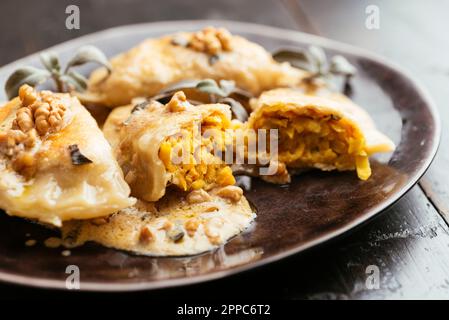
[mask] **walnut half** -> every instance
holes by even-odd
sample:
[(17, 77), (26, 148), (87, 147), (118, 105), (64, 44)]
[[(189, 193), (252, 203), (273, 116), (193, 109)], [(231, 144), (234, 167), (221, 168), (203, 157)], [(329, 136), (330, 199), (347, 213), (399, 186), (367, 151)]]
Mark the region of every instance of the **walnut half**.
[(211, 55), (215, 55), (223, 51), (232, 51), (232, 35), (226, 29), (222, 28), (207, 27), (202, 30), (193, 34), (187, 46), (197, 51), (204, 52)]
[(45, 91), (38, 93), (31, 87), (25, 84), (19, 88), (19, 98), (21, 102), (21, 106), (16, 113), (16, 118), (13, 123), (13, 128), (22, 130), (23, 132), (27, 132), (34, 128), (36, 129), (39, 135), (43, 136), (50, 132), (55, 132), (61, 129), (63, 124), (63, 119), (66, 109), (59, 99), (54, 96), (51, 92)]
[(58, 131), (62, 128), (66, 109), (60, 97), (48, 91), (43, 91), (39, 93), (29, 85), (25, 84), (20, 87), (19, 92), (20, 105), (16, 112), (11, 128), (0, 132), (0, 153), (10, 158), (12, 169), (24, 176), (28, 178), (34, 175), (36, 163), (32, 148), (48, 134)]

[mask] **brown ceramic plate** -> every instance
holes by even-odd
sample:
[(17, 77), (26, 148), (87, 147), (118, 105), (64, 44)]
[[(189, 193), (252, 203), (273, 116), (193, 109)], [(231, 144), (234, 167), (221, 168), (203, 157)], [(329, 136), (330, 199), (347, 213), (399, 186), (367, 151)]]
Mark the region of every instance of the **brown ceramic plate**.
[[(329, 40), (296, 32), (249, 24), (220, 21), (182, 21), (155, 23), (121, 27), (73, 40), (52, 48), (64, 59), (81, 45), (94, 44), (111, 56), (127, 49), (144, 39), (182, 30), (194, 30), (210, 24), (228, 27), (232, 32), (246, 37), (273, 51), (280, 48), (304, 47), (312, 44), (323, 47), (328, 54), (343, 54), (359, 71), (353, 82), (354, 100), (367, 109), (374, 118), (380, 129), (393, 139), (398, 146), (394, 154), (374, 160), (372, 177), (366, 182), (359, 181), (354, 173), (333, 173), (311, 172), (295, 177), (289, 186), (281, 187), (253, 180), (251, 190), (245, 194), (258, 210), (258, 216), (252, 228), (216, 251), (193, 257), (177, 258), (158, 258), (140, 257), (90, 244), (72, 251), (71, 256), (63, 257), (60, 249), (48, 249), (40, 243), (52, 233), (44, 228), (4, 214), (0, 214), (0, 280), (34, 286), (58, 288), (65, 288), (66, 270), (67, 265), (76, 265), (80, 268), (81, 290), (118, 291), (148, 289), (187, 284), (219, 278), (269, 263), (302, 251), (342, 234), (376, 215), (404, 195), (417, 181), (429, 166), (436, 152), (440, 134), (439, 119), (435, 108), (427, 94), (414, 81), (395, 66), (368, 52)], [(38, 55), (34, 54), (0, 69), (0, 84), (4, 84), (6, 78), (16, 67), (24, 65), (39, 65)], [(23, 246), (28, 232), (39, 244), (31, 248)]]

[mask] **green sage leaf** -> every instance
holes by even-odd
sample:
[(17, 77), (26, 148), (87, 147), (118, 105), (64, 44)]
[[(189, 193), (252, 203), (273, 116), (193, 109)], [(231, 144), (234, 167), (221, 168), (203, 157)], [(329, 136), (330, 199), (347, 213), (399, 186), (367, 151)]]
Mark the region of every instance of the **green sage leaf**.
[(209, 58), (209, 64), (212, 65), (213, 65), (221, 59), (221, 56), (218, 54), (213, 54), (215, 55), (211, 55)]
[(340, 75), (351, 76), (355, 74), (357, 70), (356, 69), (346, 58), (340, 55), (335, 55), (337, 56), (332, 57), (330, 67), (330, 72), (334, 74)]
[(69, 148), (72, 164), (75, 165), (82, 165), (92, 163), (93, 161), (88, 158), (81, 153), (77, 144), (69, 145)]
[(196, 88), (199, 82), (201, 82), (201, 80), (184, 80), (179, 82), (178, 82), (166, 87), (161, 93), (167, 93), (181, 90), (186, 89)]
[(235, 91), (236, 87), (235, 82), (231, 80), (220, 80), (219, 83), (219, 85), (221, 89), (225, 94), (227, 96), (228, 96)]
[(233, 118), (238, 120), (242, 122), (246, 122), (248, 119), (248, 113), (241, 103), (234, 99), (227, 97), (222, 99), (218, 102), (222, 103), (227, 104), (231, 107), (232, 115), (233, 113)]
[[(231, 95), (235, 98), (244, 100), (248, 100), (254, 96), (247, 91), (239, 88), (235, 86), (235, 82), (231, 80), (220, 80), (218, 85), (213, 79), (205, 79), (203, 80), (184, 80), (171, 85), (167, 87), (159, 93), (151, 98), (151, 100), (155, 100), (165, 105), (171, 98), (174, 92), (187, 89), (193, 89), (208, 94), (210, 99), (210, 103), (217, 102), (217, 97), (222, 98), (227, 97)], [(201, 102), (189, 99), (190, 103), (194, 104), (201, 104)]]
[(206, 80), (201, 80), (196, 86), (196, 87), (199, 91), (211, 94), (214, 94), (222, 97), (226, 97), (227, 95), (217, 84), (213, 79), (204, 79)]
[(29, 66), (27, 66), (18, 69), (10, 75), (5, 84), (5, 91), (9, 100), (17, 96), (19, 88), (24, 84), (27, 84), (34, 87), (46, 81), (51, 77), (51, 73), (46, 70), (44, 70)]
[(88, 81), (84, 76), (79, 73), (72, 70), (65, 74), (60, 77), (60, 80), (67, 84), (70, 88), (74, 89), (80, 92), (82, 92), (86, 90), (88, 85)]
[(351, 96), (353, 93), (353, 88), (350, 81), (351, 76), (346, 76), (345, 79), (343, 87), (343, 93), (347, 96)]
[(107, 58), (104, 53), (94, 46), (89, 45), (82, 47), (76, 52), (74, 57), (68, 62), (65, 70), (65, 74), (72, 67), (82, 65), (90, 62), (94, 62), (106, 67), (109, 73), (111, 72), (111, 67)]
[(321, 73), (319, 74), (325, 73), (325, 69), (327, 64), (327, 60), (326, 55), (324, 51), (321, 47), (314, 46), (310, 46), (308, 50), (308, 54), (310, 55), (310, 59), (313, 64), (316, 68), (316, 72)]
[(179, 226), (175, 226), (174, 228), (170, 229), (167, 233), (168, 238), (175, 242), (175, 243), (181, 241), (185, 234), (184, 230)]
[(293, 66), (304, 70), (313, 71), (311, 65), (309, 56), (306, 51), (302, 50), (294, 50), (282, 49), (277, 51), (272, 55), (275, 60), (280, 63), (284, 62), (288, 62)]
[(49, 52), (44, 52), (40, 54), (40, 59), (42, 63), (47, 70), (52, 73), (57, 72), (55, 73), (60, 72), (60, 68), (61, 69), (58, 57), (56, 53), (51, 51), (47, 51)]

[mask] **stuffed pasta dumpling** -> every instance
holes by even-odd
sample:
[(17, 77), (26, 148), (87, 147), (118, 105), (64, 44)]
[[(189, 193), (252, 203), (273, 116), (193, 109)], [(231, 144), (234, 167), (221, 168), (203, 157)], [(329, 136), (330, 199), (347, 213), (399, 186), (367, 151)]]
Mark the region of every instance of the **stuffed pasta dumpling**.
[(87, 219), (107, 215), (131, 205), (136, 201), (129, 196), (130, 190), (123, 178), (122, 172), (113, 156), (111, 148), (89, 112), (81, 105), (78, 99), (67, 94), (59, 94), (48, 91), (37, 92), (27, 84), (20, 88), (19, 96), (0, 108), (0, 207), (9, 214), (59, 226), (63, 221), (71, 219)]
[(233, 136), (226, 130), (231, 128), (231, 114), (229, 105), (217, 104), (193, 105), (188, 102), (183, 92), (176, 92), (169, 102), (164, 105), (154, 100), (133, 106), (122, 107), (113, 111), (107, 120), (103, 129), (107, 138), (114, 147), (116, 156), (134, 196), (147, 201), (157, 201), (163, 196), (168, 186), (174, 186), (183, 191), (188, 191), (202, 189), (208, 190), (217, 186), (233, 185), (235, 181), (231, 169), (223, 160), (222, 155), (226, 148), (227, 142)]
[(226, 29), (209, 27), (197, 32), (183, 32), (154, 39), (148, 39), (130, 50), (115, 57), (111, 61), (112, 73), (108, 75), (107, 70), (103, 68), (94, 71), (90, 77), (88, 91), (78, 95), (87, 102), (113, 107), (129, 104), (134, 97), (149, 97), (153, 96), (166, 87), (182, 80), (194, 80), (210, 78), (218, 81), (222, 79), (233, 80), (237, 86), (257, 95), (266, 90), (281, 87), (298, 85), (307, 73), (299, 69), (293, 68), (289, 63), (279, 63), (274, 60), (270, 53), (260, 46), (239, 36), (231, 35)]
[(362, 180), (369, 179), (371, 172), (369, 157), (375, 153), (392, 151), (395, 147), (393, 141), (377, 130), (371, 117), (361, 108), (343, 96), (329, 95), (325, 97), (321, 97), (306, 95), (293, 89), (276, 89), (264, 93), (257, 99), (253, 101), (253, 110), (247, 125), (249, 129), (278, 129), (278, 140), (277, 160), (282, 166), (293, 170), (315, 168), (327, 171), (334, 170), (344, 171), (349, 170), (356, 170), (358, 177)]

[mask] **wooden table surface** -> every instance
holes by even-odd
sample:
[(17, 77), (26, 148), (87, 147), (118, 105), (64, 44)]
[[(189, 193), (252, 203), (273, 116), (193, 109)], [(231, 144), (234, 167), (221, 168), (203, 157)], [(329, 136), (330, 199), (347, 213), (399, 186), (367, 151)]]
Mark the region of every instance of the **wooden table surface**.
[[(246, 297), (301, 299), (350, 299), (449, 298), (449, 228), (447, 224), (449, 217), (449, 148), (445, 126), (449, 125), (449, 61), (445, 50), (449, 50), (449, 38), (445, 34), (449, 29), (449, 21), (446, 16), (449, 9), (449, 2), (438, 1), (324, 0), (236, 0), (194, 1), (172, 0), (156, 1), (134, 0), (27, 1), (21, 0), (2, 0), (0, 4), (2, 15), (0, 22), (0, 65), (6, 64), (21, 57), (69, 39), (114, 26), (151, 21), (189, 19), (224, 19), (258, 23), (308, 32), (349, 43), (378, 52), (409, 70), (430, 92), (439, 108), (443, 124), (443, 134), (439, 152), (432, 166), (420, 182), (396, 204), (372, 221), (345, 237), (280, 262), (224, 279), (186, 287), (127, 294), (132, 298), (137, 296), (146, 298), (195, 297), (213, 298)], [(69, 295), (94, 296), (98, 294), (49, 291), (0, 284), (0, 297), (65, 297)], [(66, 30), (65, 25), (65, 7), (70, 4), (78, 5), (81, 12), (81, 30)], [(372, 3), (380, 9), (380, 30), (369, 30), (365, 27), (366, 7)], [(366, 282), (368, 275), (365, 269), (370, 265), (378, 266), (380, 273), (380, 289), (367, 289)]]

